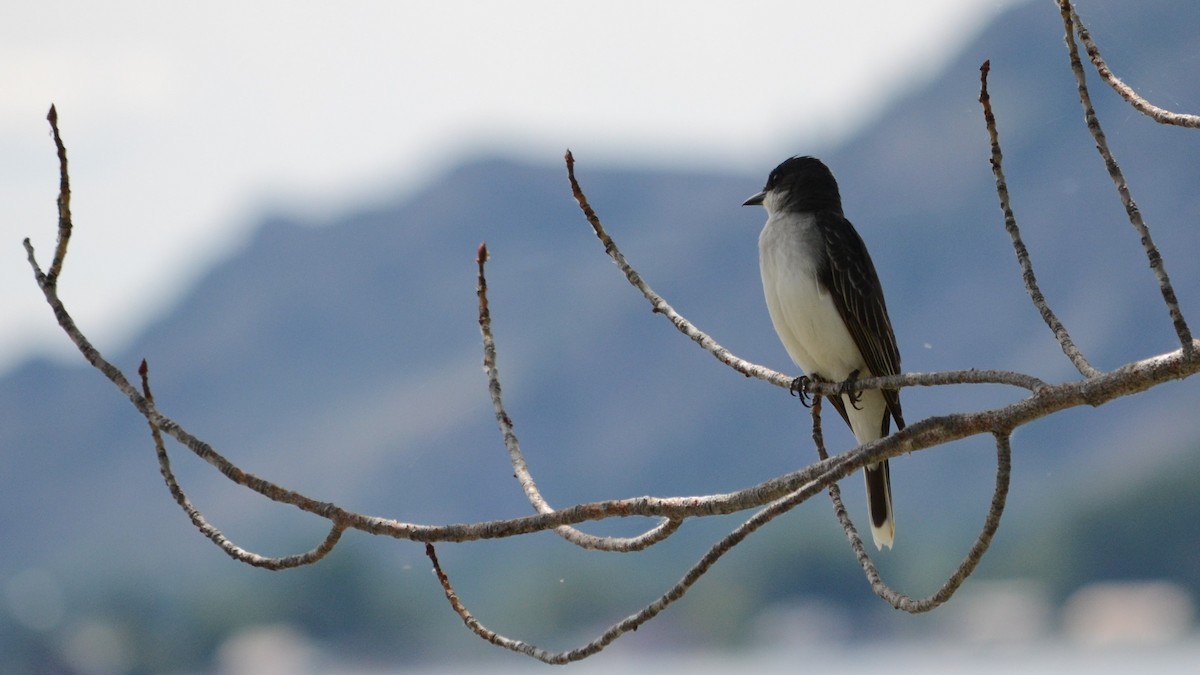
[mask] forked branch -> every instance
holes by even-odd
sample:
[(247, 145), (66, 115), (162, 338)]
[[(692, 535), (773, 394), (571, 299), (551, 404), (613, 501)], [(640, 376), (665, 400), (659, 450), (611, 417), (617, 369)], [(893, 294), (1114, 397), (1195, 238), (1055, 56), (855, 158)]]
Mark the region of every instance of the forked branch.
[(1076, 80), (1078, 96), (1084, 111), (1085, 123), (1095, 142), (1097, 150), (1102, 158), (1130, 222), (1137, 233), (1160, 288), (1160, 292), (1165, 303), (1184, 353), (1191, 355), (1193, 349), (1191, 332), (1181, 310), (1161, 255), (1151, 236), (1149, 228), (1132, 196), (1123, 172), (1111, 152), (1092, 103), (1074, 34), (1075, 21), (1078, 17), (1069, 0), (1058, 0), (1065, 31), (1065, 40), (1068, 50), (1070, 65)]
[(1097, 45), (1078, 15), (1074, 7), (1067, 3), (1070, 9), (1070, 21), (1074, 24), (1079, 40), (1083, 43), (1089, 58), (1102, 80), (1135, 109), (1161, 124), (1179, 126), (1189, 128), (1200, 128), (1200, 115), (1174, 112), (1159, 107), (1149, 102), (1113, 73), (1102, 56)]

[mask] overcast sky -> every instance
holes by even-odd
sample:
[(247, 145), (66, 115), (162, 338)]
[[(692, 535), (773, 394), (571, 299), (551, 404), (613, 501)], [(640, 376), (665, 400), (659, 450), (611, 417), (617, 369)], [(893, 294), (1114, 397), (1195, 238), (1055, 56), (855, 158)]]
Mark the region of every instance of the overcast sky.
[(584, 163), (636, 166), (686, 166), (764, 172), (786, 155), (829, 148), (902, 88), (929, 78), (982, 24), (1015, 0), (909, 0), (905, 2), (561, 2), (338, 2), (272, 1), (199, 3), (41, 0), (9, 4), (0, 11), (0, 336), (0, 372), (34, 353), (68, 354), (70, 348), (33, 283), (20, 241), (28, 235), (47, 265), (55, 241), (57, 166), (44, 115), (56, 102), (71, 161), (76, 232), (59, 290), (79, 323), (104, 352), (119, 349), (211, 262), (238, 244), (265, 208), (319, 217), (377, 195), (415, 190), (465, 158), (500, 151), (540, 162), (557, 162), (566, 146)]

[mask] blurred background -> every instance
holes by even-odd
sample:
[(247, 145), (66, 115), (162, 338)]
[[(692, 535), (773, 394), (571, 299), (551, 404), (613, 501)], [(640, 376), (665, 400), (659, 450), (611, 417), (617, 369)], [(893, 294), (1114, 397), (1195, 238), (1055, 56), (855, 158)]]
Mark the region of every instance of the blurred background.
[[(1179, 346), (1143, 254), (1083, 124), (1054, 3), (925, 1), (865, 10), (855, 4), (755, 2), (699, 10), (693, 3), (354, 3), (157, 4), (45, 2), (4, 10), (0, 30), (0, 362), (0, 671), (7, 673), (527, 672), (542, 667), (473, 637), (447, 606), (419, 545), (351, 534), (319, 565), (276, 574), (237, 564), (197, 533), (163, 487), (145, 422), (63, 337), (34, 284), (19, 241), (28, 235), (46, 265), (55, 239), (57, 166), (44, 113), (55, 102), (70, 158), (76, 231), (59, 291), (81, 328), (127, 374), (148, 358), (160, 408), (248, 471), (350, 509), (411, 522), (450, 523), (529, 514), (492, 417), (475, 318), (474, 250), (487, 240), (493, 318), (507, 403), (534, 475), (552, 505), (647, 494), (667, 496), (735, 491), (812, 461), (807, 413), (786, 392), (736, 375), (655, 316), (609, 262), (570, 196), (560, 155), (570, 146), (584, 190), (630, 261), (678, 310), (744, 359), (795, 372), (771, 328), (759, 288), (756, 243), (764, 212), (739, 206), (784, 157), (819, 154), (839, 177), (847, 213), (869, 245), (885, 287), (906, 371), (1001, 367), (1057, 382), (1078, 377), (1026, 296), (997, 205), (978, 95), (978, 66), (987, 58), (1013, 202), (1045, 294), (1094, 365), (1105, 370)], [(799, 663), (851, 672), (879, 669), (1180, 670), (1200, 657), (1195, 604), (1200, 595), (1200, 393), (1189, 379), (1095, 409), (1069, 411), (1017, 431), (1010, 507), (989, 556), (950, 604), (926, 616), (899, 614), (872, 595), (823, 497), (758, 531), (669, 610), (576, 671), (789, 671)], [(697, 521), (649, 552), (623, 555), (580, 551), (551, 534), (438, 549), (465, 603), (491, 629), (552, 649), (571, 649), (657, 597), (739, 519)], [(981, 438), (893, 461), (898, 545), (877, 558), (887, 581), (913, 597), (933, 593), (966, 552), (984, 518), (994, 479), (994, 448)], [(1189, 317), (1200, 317), (1196, 133), (1155, 125), (1093, 79), (1093, 99)], [(1185, 3), (1082, 0), (1078, 8), (1117, 74), (1165, 108), (1200, 111), (1200, 8)], [(239, 544), (269, 556), (308, 550), (327, 530), (323, 523), (244, 493), (178, 446), (171, 446), (180, 481), (196, 505)], [(1011, 403), (1022, 393), (997, 386), (905, 390), (907, 419)], [(845, 482), (851, 516), (862, 516), (861, 478)], [(636, 533), (649, 522), (597, 524), (596, 533)], [(827, 424), (831, 451), (850, 448), (849, 432)]]

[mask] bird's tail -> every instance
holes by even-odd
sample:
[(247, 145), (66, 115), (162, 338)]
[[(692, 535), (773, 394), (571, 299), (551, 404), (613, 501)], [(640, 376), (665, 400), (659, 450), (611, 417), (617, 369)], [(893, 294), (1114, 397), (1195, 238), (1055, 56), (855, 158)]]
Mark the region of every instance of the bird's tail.
[(864, 471), (867, 495), (867, 500), (873, 540), (878, 549), (892, 548), (895, 532), (895, 523), (893, 513), (889, 468), (887, 460), (875, 464), (866, 466)]

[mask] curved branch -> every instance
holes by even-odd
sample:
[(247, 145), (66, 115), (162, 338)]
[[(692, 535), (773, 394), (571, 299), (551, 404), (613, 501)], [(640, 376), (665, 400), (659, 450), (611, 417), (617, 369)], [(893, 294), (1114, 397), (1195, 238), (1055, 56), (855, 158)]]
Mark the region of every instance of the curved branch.
[(1153, 241), (1148, 227), (1130, 193), (1126, 179), (1111, 152), (1091, 101), (1077, 45), (1074, 39), (1073, 14), (1070, 0), (1058, 0), (1065, 31), (1064, 40), (1067, 46), (1071, 68), (1076, 78), (1078, 96), (1084, 111), (1086, 125), (1093, 138), (1130, 221), (1137, 233), (1159, 285), (1161, 294), (1184, 352), (1190, 355), (1192, 348), (1192, 336), (1178, 303), (1174, 289), (1169, 279), (1162, 256)]
[(433, 562), (435, 571), (451, 606), (469, 628), (483, 639), (510, 650), (525, 654), (545, 663), (559, 665), (581, 660), (602, 650), (624, 634), (636, 630), (686, 594), (690, 588), (726, 554), (751, 534), (775, 518), (789, 511), (846, 475), (839, 467), (834, 479), (834, 470), (760, 510), (711, 547), (683, 576), (676, 584), (658, 598), (633, 614), (612, 625), (597, 637), (582, 646), (562, 652), (552, 652), (525, 642), (508, 638), (484, 626), (473, 617), (454, 592), (448, 578), (439, 566), (432, 545), (427, 545), (426, 552)]
[(991, 106), (987, 85), (990, 61), (985, 61), (980, 68), (981, 87), (979, 101), (982, 106), (991, 147), (991, 164), (995, 177), (997, 194), (1004, 217), (1005, 228), (1009, 235), (1020, 266), (1026, 290), (1048, 327), (1052, 330), (1064, 353), (1084, 377), (1094, 377), (1100, 374), (1088, 361), (1073, 341), (1066, 328), (1049, 306), (1039, 287), (1027, 249), (1022, 239), (1011, 205), (1006, 181), (1003, 170), (1003, 158), (995, 119)]
[[(995, 432), (997, 447), (997, 473), (994, 494), (982, 529), (965, 558), (936, 592), (927, 598), (917, 600), (896, 591), (886, 584), (869, 555), (842, 501), (839, 486), (835, 483), (829, 485), (828, 490), (837, 519), (842, 526), (854, 553), (876, 595), (896, 608), (913, 614), (931, 611), (948, 600), (974, 570), (986, 552), (1000, 523), (1009, 489), (1011, 473), (1011, 450), (1008, 432)], [(812, 436), (820, 459), (828, 458), (821, 428), (821, 399), (818, 395), (813, 398), (811, 409), (813, 424)]]
[(746, 376), (765, 380), (784, 388), (789, 388), (794, 380), (772, 370), (737, 357), (677, 312), (642, 280), (638, 272), (632, 268), (604, 229), (596, 213), (588, 201), (575, 177), (574, 170), (575, 159), (568, 149), (564, 156), (572, 193), (596, 235), (604, 245), (605, 251), (614, 261), (630, 283), (641, 292), (651, 304), (654, 312), (662, 314), (675, 325), (677, 329), (722, 362)]
[[(871, 580), (872, 588), (877, 595), (897, 608), (912, 613), (928, 612), (947, 601), (975, 569), (990, 545), (1002, 517), (1010, 484), (1011, 470), (1011, 457), (1010, 434), (996, 432), (995, 436), (997, 447), (997, 468), (995, 488), (983, 528), (965, 557), (943, 585), (932, 595), (918, 600), (890, 589), (882, 581), (877, 570), (867, 557), (861, 540), (852, 540), (860, 562)], [(842, 508), (839, 518), (846, 511)]]
[(1075, 26), (1076, 31), (1100, 77), (1119, 95), (1135, 109), (1161, 124), (1192, 128), (1200, 128), (1200, 115), (1174, 112), (1155, 106), (1142, 97), (1133, 89), (1113, 73), (1101, 55), (1097, 46), (1072, 5), (1070, 9), (1070, 17)]
[[(336, 520), (329, 533), (317, 547), (304, 553), (281, 557), (267, 557), (237, 546), (217, 528), (209, 523), (190, 501), (179, 485), (170, 467), (170, 462), (159, 427), (150, 419), (149, 423), (160, 467), (160, 472), (173, 498), (189, 517), (195, 527), (233, 559), (257, 567), (273, 570), (289, 569), (317, 562), (330, 552), (338, 542), (346, 526)], [(144, 397), (152, 404), (153, 398), (149, 385), (147, 362), (143, 360), (139, 369)]]
[[(479, 306), (479, 321), (482, 337), (484, 356), (484, 369), (488, 379), (488, 389), (493, 405), (496, 421), (509, 454), (515, 475), (532, 506), (539, 513), (546, 514), (554, 511), (541, 494), (529, 470), (509, 416), (504, 405), (496, 358), (496, 349), (491, 324), (485, 269), (489, 256), (485, 242), (477, 249), (477, 294)], [(608, 537), (592, 535), (566, 525), (555, 528), (555, 532), (567, 541), (586, 549), (622, 552), (631, 552), (641, 550), (664, 540), (679, 529), (683, 520), (668, 518), (643, 534), (633, 537)]]

